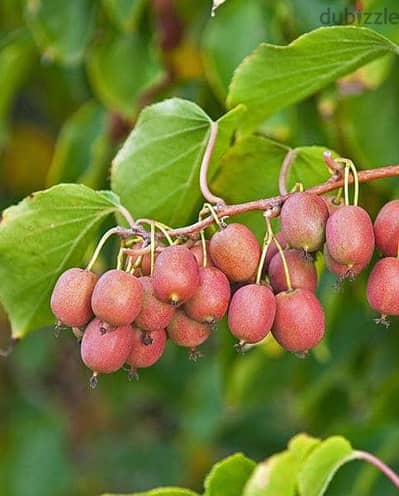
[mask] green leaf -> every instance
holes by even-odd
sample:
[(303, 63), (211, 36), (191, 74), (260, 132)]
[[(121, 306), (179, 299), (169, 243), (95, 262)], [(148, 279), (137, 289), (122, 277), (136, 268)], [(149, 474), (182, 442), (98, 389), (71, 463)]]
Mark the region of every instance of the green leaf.
[[(244, 2), (240, 0), (232, 0), (220, 10), (215, 18), (209, 21), (203, 35), (203, 57), (206, 74), (217, 96), (223, 101), (227, 94), (229, 84), (235, 69), (242, 59), (254, 50), (260, 42), (264, 40), (266, 36), (265, 23), (263, 17), (264, 4), (258, 1)], [(241, 30), (242, 26), (246, 26), (246, 35), (237, 37), (237, 33)], [(230, 48), (234, 46), (234, 51)]]
[(52, 289), (60, 273), (71, 266), (81, 265), (83, 256), (97, 229), (105, 217), (117, 210), (117, 206), (103, 192), (96, 192), (83, 185), (57, 185), (47, 190), (35, 193), (18, 204), (4, 211), (0, 225), (0, 299), (10, 318), (13, 338), (21, 338), (31, 331), (54, 321), (49, 306), (49, 300)]
[(34, 37), (45, 57), (50, 60), (54, 60), (66, 64), (76, 64), (82, 59), (91, 32), (93, 16), (92, 15), (92, 9), (90, 0), (75, 0), (71, 1), (57, 0), (24, 0), (26, 5), (26, 14), (27, 22), (31, 29)]
[(52, 185), (62, 182), (78, 182), (94, 188), (101, 186), (107, 173), (110, 146), (107, 135), (108, 131), (108, 120), (106, 111), (93, 100), (85, 104), (66, 121), (61, 131), (55, 147), (54, 154), (47, 181), (48, 185)]
[(136, 114), (137, 100), (138, 96), (146, 89), (156, 83), (161, 78), (163, 71), (150, 44), (138, 33), (125, 34), (109, 32), (92, 47), (87, 58), (87, 65), (89, 78), (95, 92), (104, 105), (115, 111), (119, 112), (127, 118), (131, 117)]
[(301, 496), (322, 496), (325, 492), (334, 475), (341, 466), (354, 458), (354, 452), (349, 442), (344, 437), (334, 436), (322, 442), (319, 446), (315, 448), (307, 459), (299, 475), (298, 481), (299, 483), (299, 492)]
[[(226, 198), (228, 203), (238, 203), (278, 195), (278, 178), (283, 160), (290, 148), (267, 138), (260, 136), (251, 136), (243, 140), (238, 141), (223, 157), (220, 167), (212, 186), (216, 194)], [(315, 146), (308, 147), (298, 147), (296, 157), (289, 170), (287, 185), (288, 190), (298, 182), (302, 182), (305, 188), (324, 181), (329, 177), (328, 170), (323, 160), (322, 155), (326, 148)]]
[(215, 464), (211, 471), (206, 478), (204, 486), (205, 490), (204, 496), (241, 496), (245, 484), (256, 466), (255, 462), (246, 457), (242, 453), (237, 453)]
[(5, 38), (3, 38), (0, 44), (0, 72), (4, 77), (0, 77), (0, 147), (4, 138), (7, 117), (15, 97), (26, 77), (35, 60), (35, 51), (33, 41), (29, 33), (25, 30), (19, 30), (11, 33)]
[(102, 0), (102, 3), (109, 17), (120, 30), (124, 32), (129, 32), (133, 31), (135, 27), (140, 14), (145, 4), (145, 0)]
[(190, 490), (173, 487), (167, 487), (163, 488), (154, 489), (149, 491), (137, 493), (123, 494), (104, 494), (101, 496), (199, 496), (198, 494)]
[(243, 496), (295, 496), (296, 492), (296, 485), (297, 467), (293, 455), (288, 450), (270, 457), (265, 463), (258, 464), (251, 477), (248, 481), (243, 492)]
[[(183, 225), (192, 218), (201, 200), (199, 185), (199, 167), (207, 144), (211, 120), (205, 112), (194, 103), (175, 98), (148, 107), (142, 112), (134, 129), (113, 161), (112, 176), (112, 188), (120, 197), (123, 204), (137, 217), (143, 216), (153, 218), (173, 226)], [(220, 119), (219, 133), (214, 154), (214, 163), (230, 144), (231, 135), (242, 112), (242, 108), (237, 108)]]
[(296, 491), (298, 472), (309, 454), (316, 446), (320, 444), (320, 440), (309, 436), (305, 434), (299, 434), (290, 441), (288, 446), (288, 450), (273, 456), (257, 466), (247, 483), (242, 496), (296, 496)]
[(230, 108), (242, 103), (247, 106), (248, 112), (243, 124), (243, 130), (247, 132), (257, 127), (268, 117), (279, 110), (307, 97), (342, 76), (351, 72), (370, 61), (391, 52), (399, 53), (398, 47), (388, 39), (368, 29), (349, 26), (337, 26), (317, 29), (300, 37), (286, 47), (277, 46), (264, 43), (242, 62), (234, 74), (229, 90), (227, 101)]
[(307, 457), (311, 451), (315, 449), (321, 443), (320, 439), (315, 438), (303, 433), (302, 433), (295, 436), (289, 441), (288, 445), (288, 449), (293, 455), (299, 464), (304, 462)]

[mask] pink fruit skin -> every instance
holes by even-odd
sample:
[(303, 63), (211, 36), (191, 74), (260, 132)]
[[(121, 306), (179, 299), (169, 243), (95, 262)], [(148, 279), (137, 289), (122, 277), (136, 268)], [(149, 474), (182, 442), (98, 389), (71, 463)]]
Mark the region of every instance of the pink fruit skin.
[(135, 276), (123, 271), (114, 269), (106, 272), (101, 276), (94, 290), (92, 297), (92, 308), (97, 318), (115, 327), (129, 325), (135, 320), (141, 309), (143, 298), (143, 292), (142, 287)]
[(304, 250), (308, 252), (313, 252), (319, 250), (323, 245), (324, 239), (325, 227), (328, 217), (328, 209), (324, 201), (318, 196), (314, 194), (306, 192), (300, 192), (289, 196), (282, 206), (280, 220), (281, 229), (287, 242), (290, 247)]
[(146, 331), (156, 331), (160, 329), (165, 329), (174, 315), (175, 308), (167, 303), (161, 301), (155, 297), (151, 278), (147, 276), (138, 279), (143, 289), (143, 301), (140, 313), (138, 315), (135, 320), (135, 325)]
[(378, 214), (374, 224), (374, 228), (376, 243), (377, 247), (384, 257), (385, 256), (394, 257), (398, 255), (399, 251), (399, 200), (393, 200), (388, 203), (382, 208)]
[[(190, 250), (195, 257), (200, 268), (201, 267), (203, 266), (203, 250), (201, 241), (197, 241), (193, 247)], [(206, 267), (210, 267), (214, 266), (213, 262), (209, 253), (209, 242), (210, 241), (206, 240), (207, 254), (207, 260)]]
[(358, 276), (365, 268), (369, 264), (367, 263), (351, 265), (345, 265), (337, 263), (331, 256), (328, 251), (327, 243), (325, 243), (323, 252), (324, 256), (324, 260), (327, 268), (331, 273), (335, 274), (338, 278), (343, 279), (347, 278), (352, 280)]
[[(303, 288), (311, 291), (315, 291), (317, 284), (317, 271), (313, 262), (305, 258), (303, 252), (295, 249), (290, 249), (284, 251), (290, 275), (291, 283), (293, 289)], [(271, 285), (276, 293), (288, 290), (281, 254), (277, 253), (270, 262), (269, 269), (269, 274)]]
[(134, 369), (150, 367), (158, 361), (164, 353), (167, 337), (166, 333), (164, 329), (160, 329), (152, 334), (151, 333), (152, 343), (147, 345), (143, 344), (143, 332), (138, 328), (133, 326), (133, 342), (130, 354), (127, 361), (130, 366)]
[(234, 294), (231, 301), (228, 313), (228, 325), (232, 334), (238, 339), (246, 343), (256, 343), (264, 339), (271, 329), (275, 315), (276, 309), (276, 302), (275, 297), (272, 291), (269, 287), (255, 284), (249, 284), (238, 289)]
[(108, 374), (119, 370), (127, 360), (133, 344), (133, 334), (130, 326), (122, 326), (102, 334), (101, 330), (102, 322), (98, 319), (93, 319), (84, 332), (81, 344), (81, 357), (86, 366), (95, 372), (99, 373)]
[(338, 263), (351, 266), (359, 264), (366, 265), (370, 262), (375, 246), (373, 225), (368, 214), (363, 208), (356, 206), (344, 206), (337, 210), (333, 215), (329, 217), (326, 228), (326, 238), (329, 255)]
[(195, 257), (188, 248), (181, 246), (170, 246), (161, 252), (158, 256), (154, 266), (153, 277), (153, 285), (155, 296), (165, 302), (172, 302), (181, 303), (189, 299), (195, 292), (199, 284), (199, 268)]
[(291, 292), (282, 292), (276, 296), (277, 307), (276, 314), (272, 330), (273, 335), (280, 345), (290, 352), (302, 353), (307, 351), (315, 346), (320, 342), (324, 335), (325, 325), (325, 317), (323, 309), (318, 299), (311, 291), (303, 289), (299, 289)]
[(94, 316), (91, 304), (91, 295), (98, 280), (98, 276), (92, 272), (84, 270), (80, 268), (71, 268), (63, 273), (58, 280), (53, 291), (50, 304), (53, 314), (65, 325), (72, 327), (80, 327), (86, 325)]
[(207, 340), (211, 332), (210, 326), (200, 323), (188, 317), (183, 310), (177, 310), (167, 329), (168, 336), (177, 345), (190, 348), (195, 348)]
[(249, 281), (254, 275), (257, 269), (261, 253), (260, 245), (254, 234), (244, 224), (232, 223), (220, 231), (214, 234), (210, 241), (209, 250), (214, 265), (218, 268), (228, 277), (230, 281), (237, 282)]
[(207, 267), (205, 268), (200, 268), (200, 284), (191, 299), (186, 302), (184, 309), (187, 315), (194, 320), (205, 323), (211, 323), (222, 318), (226, 314), (230, 299), (230, 285), (228, 279), (220, 270), (214, 267)]
[[(277, 248), (275, 243), (273, 242), (269, 245), (268, 249), (263, 267), (263, 272), (267, 272), (270, 263), (272, 259), (277, 252), (278, 254), (278, 248)], [(280, 244), (283, 250), (288, 248), (288, 245), (282, 232), (278, 232), (275, 236)]]
[(384, 315), (399, 315), (399, 258), (387, 257), (378, 261), (371, 272), (368, 280), (367, 289), (367, 299), (371, 307), (376, 311)]

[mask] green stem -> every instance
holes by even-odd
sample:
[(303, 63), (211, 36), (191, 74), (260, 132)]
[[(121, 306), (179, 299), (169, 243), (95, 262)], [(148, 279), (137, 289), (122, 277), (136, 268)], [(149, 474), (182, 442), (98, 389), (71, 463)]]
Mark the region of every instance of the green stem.
[(273, 240), (279, 252), (283, 265), (288, 291), (292, 291), (292, 286), (291, 279), (287, 262), (284, 252), (279, 242), (275, 236), (273, 236)]
[(260, 284), (261, 278), (262, 276), (263, 268), (267, 253), (270, 245), (273, 239), (273, 235), (271, 237), (269, 233), (267, 233), (264, 239), (262, 252), (258, 267), (256, 280), (256, 284)]
[(150, 274), (152, 277), (153, 273), (154, 266), (155, 260), (155, 225), (152, 221), (151, 225), (151, 229), (150, 236), (151, 236), (150, 241)]
[(204, 229), (200, 231), (201, 244), (203, 253), (203, 257), (202, 266), (205, 268), (207, 265), (207, 251), (205, 235)]
[(205, 203), (203, 206), (203, 208), (200, 213), (200, 218), (208, 211), (209, 211), (213, 218), (216, 224), (218, 225), (219, 229), (222, 229), (222, 224), (219, 218), (218, 217), (216, 212), (213, 206), (209, 203)]
[(86, 270), (90, 271), (91, 270), (99, 255), (101, 250), (106, 242), (111, 236), (115, 234), (119, 234), (120, 230), (119, 227), (113, 227), (104, 233), (97, 245), (97, 246), (86, 268)]

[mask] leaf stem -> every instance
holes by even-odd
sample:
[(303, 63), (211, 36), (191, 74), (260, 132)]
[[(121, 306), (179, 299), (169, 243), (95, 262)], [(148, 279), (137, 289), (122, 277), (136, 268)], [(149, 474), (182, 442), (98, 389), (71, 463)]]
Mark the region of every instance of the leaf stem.
[(207, 177), (208, 173), (209, 166), (212, 156), (213, 151), (215, 146), (218, 132), (218, 126), (217, 122), (212, 121), (210, 124), (210, 129), (208, 141), (203, 157), (200, 168), (200, 186), (201, 192), (203, 196), (209, 203), (216, 204), (223, 204), (225, 203), (223, 199), (214, 195), (209, 189)]
[(297, 149), (290, 149), (285, 156), (280, 170), (279, 179), (279, 190), (281, 195), (286, 195), (288, 191), (287, 190), (287, 178), (289, 170), (297, 155)]
[(135, 223), (134, 219), (130, 213), (124, 206), (120, 205), (118, 205), (118, 209), (119, 211), (127, 221), (130, 228), (134, 229), (135, 225)]
[(354, 458), (359, 460), (363, 460), (375, 466), (379, 470), (392, 482), (395, 487), (399, 488), (399, 475), (394, 472), (390, 467), (383, 463), (380, 459), (369, 453), (364, 451), (354, 451)]

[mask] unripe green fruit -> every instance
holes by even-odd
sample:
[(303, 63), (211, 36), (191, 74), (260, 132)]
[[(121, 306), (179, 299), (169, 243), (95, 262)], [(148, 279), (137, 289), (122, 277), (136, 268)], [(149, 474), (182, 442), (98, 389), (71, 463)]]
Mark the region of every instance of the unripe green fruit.
[[(293, 289), (303, 288), (311, 291), (315, 291), (317, 284), (317, 273), (314, 262), (308, 259), (303, 252), (295, 249), (284, 250), (284, 253), (287, 263), (291, 281), (291, 285)], [(277, 253), (273, 258), (270, 263), (268, 272), (271, 285), (275, 293), (277, 293), (288, 290), (285, 272), (282, 260), (280, 253)]]
[(303, 250), (306, 252), (314, 252), (322, 248), (324, 242), (325, 232), (325, 228), (328, 217), (328, 210), (324, 201), (318, 196), (314, 194), (306, 192), (300, 192), (289, 196), (282, 206), (280, 220), (281, 230), (286, 240), (290, 247)]
[(338, 209), (345, 205), (344, 200), (342, 197), (337, 201), (336, 196), (327, 194), (326, 195), (322, 195), (320, 198), (324, 201), (327, 207), (329, 214), (330, 215), (331, 215)]
[(141, 309), (143, 298), (143, 290), (141, 285), (136, 277), (124, 271), (114, 269), (106, 272), (101, 276), (94, 289), (92, 297), (92, 307), (95, 315), (99, 319), (112, 327), (126, 326), (132, 323), (138, 315)]
[(399, 258), (387, 257), (378, 261), (371, 272), (368, 280), (367, 289), (367, 300), (372, 308), (383, 315), (399, 315)]
[(368, 263), (350, 265), (346, 265), (340, 264), (333, 259), (329, 253), (327, 243), (325, 243), (323, 251), (324, 258), (326, 266), (329, 271), (337, 276), (337, 278), (341, 280), (346, 279), (353, 280), (364, 270)]
[[(266, 255), (263, 267), (263, 272), (266, 273), (273, 257), (278, 253), (278, 249), (275, 243), (272, 241), (269, 246)], [(282, 232), (279, 232), (275, 234), (276, 238), (283, 250), (287, 249), (289, 247)]]
[(374, 232), (372, 223), (368, 214), (363, 208), (356, 206), (344, 206), (339, 209), (330, 216), (327, 222), (326, 231), (326, 238), (329, 255), (338, 263), (349, 266), (362, 265), (367, 265), (371, 259), (374, 249)]
[[(196, 259), (199, 266), (199, 267), (203, 267), (203, 253), (202, 242), (198, 241), (191, 247), (190, 251), (192, 252)], [(209, 240), (206, 240), (207, 260), (206, 267), (210, 267), (214, 266), (209, 251)]]
[(232, 223), (220, 231), (214, 234), (210, 241), (209, 250), (214, 264), (218, 268), (228, 277), (230, 281), (237, 282), (249, 281), (256, 273), (260, 258), (261, 252), (260, 245), (255, 236), (245, 225), (237, 223)]
[(225, 274), (215, 267), (200, 267), (200, 284), (193, 296), (185, 303), (184, 310), (189, 317), (200, 322), (211, 324), (220, 319), (225, 315), (230, 301), (230, 284)]
[(159, 254), (155, 263), (152, 279), (155, 296), (161, 300), (161, 301), (177, 305), (189, 299), (195, 292), (199, 285), (199, 268), (195, 257), (188, 248), (181, 246), (171, 246), (166, 248)]
[(152, 342), (149, 344), (144, 344), (142, 330), (136, 327), (133, 327), (133, 342), (130, 354), (127, 360), (132, 369), (146, 368), (151, 366), (157, 362), (161, 357), (165, 349), (167, 337), (165, 329), (160, 329), (152, 334)]
[(135, 325), (146, 331), (156, 331), (160, 329), (165, 329), (174, 315), (175, 308), (169, 304), (161, 301), (155, 297), (151, 278), (147, 276), (138, 279), (143, 289), (143, 300), (140, 312), (135, 320)]
[(279, 344), (287, 350), (294, 353), (303, 354), (318, 344), (324, 336), (325, 326), (325, 317), (323, 309), (319, 301), (312, 291), (304, 289), (296, 289), (296, 290), (279, 293), (276, 297), (276, 315), (272, 329), (272, 333)]
[(196, 347), (206, 341), (211, 333), (211, 329), (209, 325), (198, 322), (188, 317), (183, 310), (178, 309), (167, 328), (167, 332), (170, 339), (177, 345), (194, 349)]
[(81, 344), (81, 357), (86, 366), (94, 372), (99, 373), (108, 374), (119, 370), (127, 360), (133, 344), (133, 334), (130, 326), (125, 326), (117, 327), (111, 331), (106, 333), (102, 333), (102, 322), (98, 319), (93, 319), (85, 330)]
[(396, 257), (399, 252), (399, 200), (393, 200), (388, 203), (382, 208), (378, 214), (374, 224), (375, 239), (377, 248), (378, 248), (383, 256)]
[(276, 307), (275, 297), (272, 291), (269, 287), (256, 284), (249, 284), (242, 287), (235, 292), (232, 298), (228, 312), (228, 325), (232, 334), (243, 343), (256, 343), (264, 339), (271, 329), (275, 315)]
[(50, 305), (53, 313), (62, 324), (72, 327), (80, 327), (85, 325), (93, 318), (94, 314), (91, 305), (91, 299), (94, 288), (98, 280), (98, 276), (92, 272), (78, 268), (71, 268), (64, 272), (59, 278), (52, 292)]

